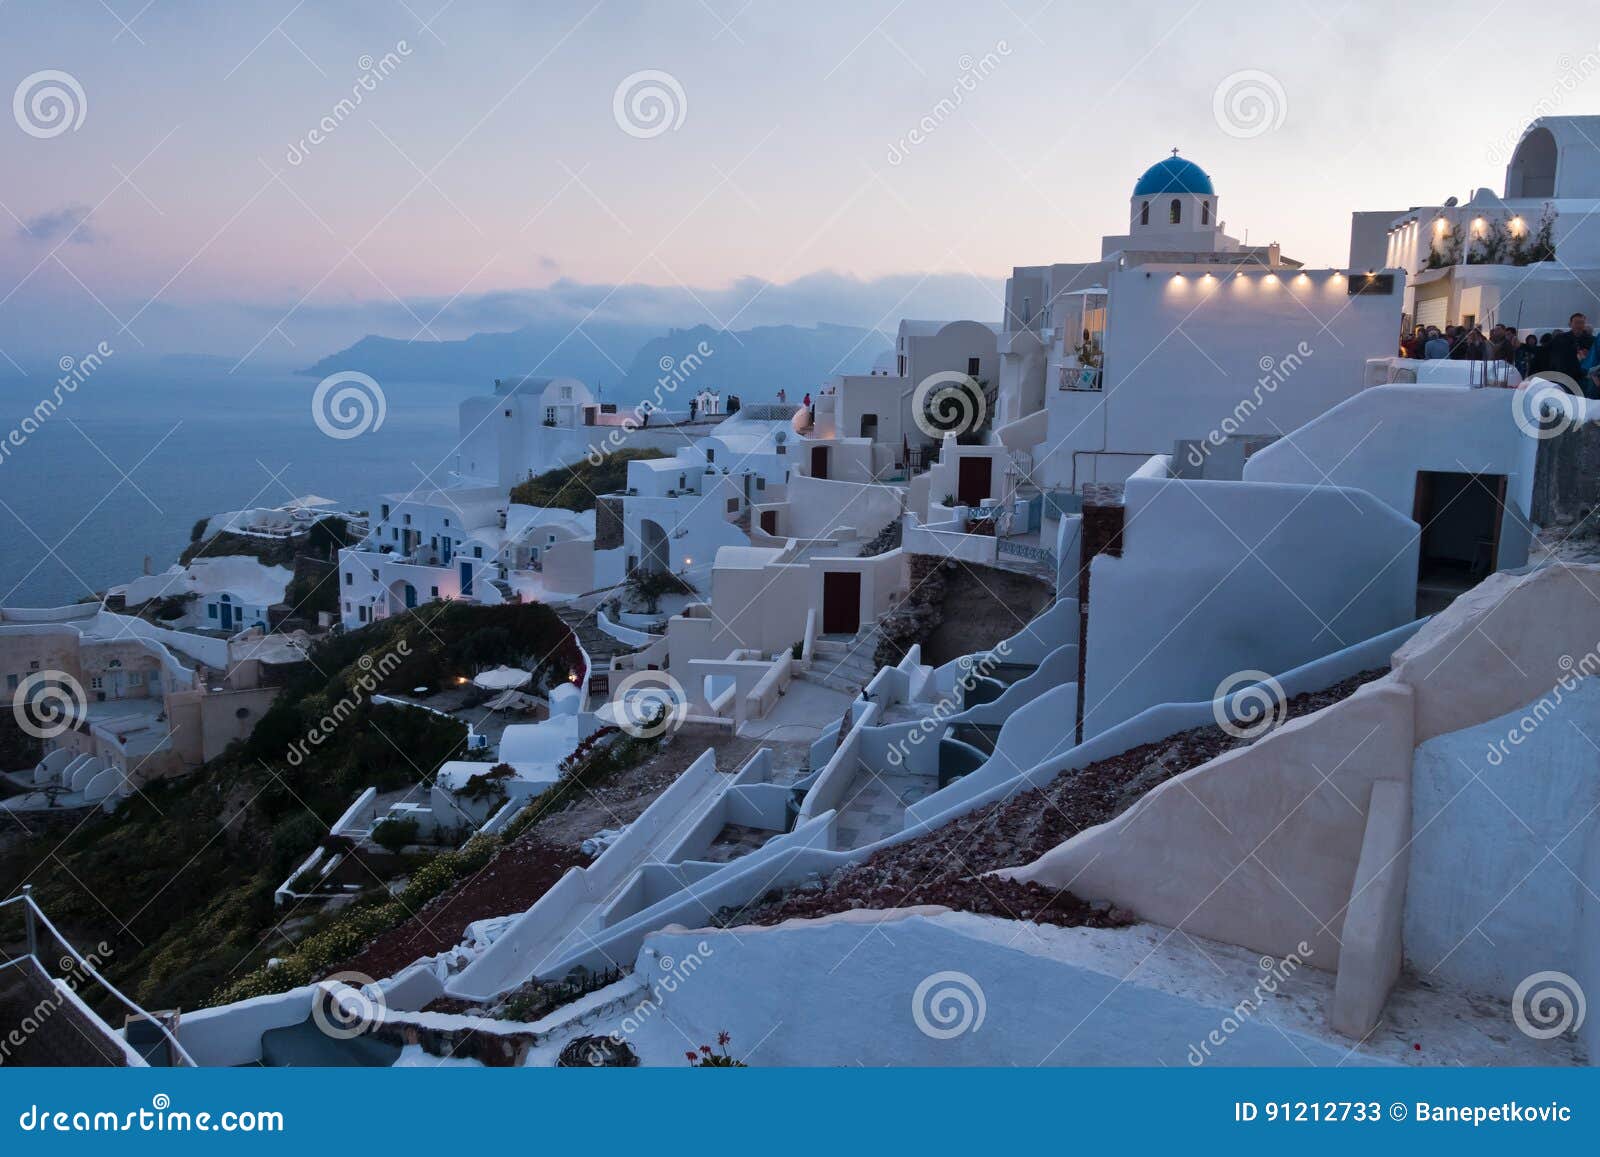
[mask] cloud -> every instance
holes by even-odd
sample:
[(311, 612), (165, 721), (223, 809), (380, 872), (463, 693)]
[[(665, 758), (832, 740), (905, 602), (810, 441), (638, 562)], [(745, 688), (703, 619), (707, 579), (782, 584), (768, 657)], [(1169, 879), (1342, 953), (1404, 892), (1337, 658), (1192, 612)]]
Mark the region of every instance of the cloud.
[(74, 244), (92, 244), (101, 238), (87, 223), (92, 209), (80, 204), (69, 204), (57, 209), (40, 213), (24, 220), (17, 229), (17, 236), (24, 240), (41, 243), (54, 243), (60, 241), (68, 241)]

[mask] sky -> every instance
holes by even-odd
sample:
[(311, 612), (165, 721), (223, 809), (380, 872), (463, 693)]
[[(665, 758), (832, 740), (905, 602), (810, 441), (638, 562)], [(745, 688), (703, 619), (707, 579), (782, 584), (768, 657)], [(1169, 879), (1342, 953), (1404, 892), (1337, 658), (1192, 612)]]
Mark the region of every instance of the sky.
[(232, 0), (0, 0), (0, 94), (15, 98), (0, 125), (0, 372), (77, 355), (101, 340), (140, 354), (204, 353), (245, 365), (305, 365), (369, 332), (422, 341), (511, 328), (541, 315), (728, 325), (823, 321), (892, 327), (901, 315), (1000, 317), (1000, 287), (1012, 266), (1097, 258), (1100, 235), (1124, 229), (1132, 183), (1175, 146), (1211, 173), (1228, 230), (1317, 266), (1346, 262), (1350, 211), (1427, 204), (1500, 182), (1511, 145), (1542, 100), (1569, 114), (1600, 109), (1600, 29), (1581, 5), (1541, 4), (1541, 25), (1591, 33), (1521, 37), (1471, 84), (1459, 67), (1510, 35), (1511, 10), (1486, 0), (1452, 4), (1448, 21), (1406, 16), (1389, 3), (1083, 3), (1064, 0), (687, 0), (503, 3), (492, 0)]

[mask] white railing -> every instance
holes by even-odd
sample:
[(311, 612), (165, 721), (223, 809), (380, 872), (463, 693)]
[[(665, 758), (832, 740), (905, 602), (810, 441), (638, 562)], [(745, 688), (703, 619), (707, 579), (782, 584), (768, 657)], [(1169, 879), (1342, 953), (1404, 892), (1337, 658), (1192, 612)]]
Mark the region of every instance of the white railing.
[(89, 963), (51, 922), (31, 896), (31, 885), (24, 885), (22, 894), (0, 902), (0, 910), (16, 904), (22, 908), (29, 957), (40, 963), (38, 948), (38, 925), (42, 925), (51, 934), (62, 949), (85, 974), (99, 983), (102, 988), (128, 1009), (157, 1026), (174, 1051), (174, 1055), (189, 1067), (198, 1067), (194, 1060), (165, 1023), (152, 1016), (115, 987)]

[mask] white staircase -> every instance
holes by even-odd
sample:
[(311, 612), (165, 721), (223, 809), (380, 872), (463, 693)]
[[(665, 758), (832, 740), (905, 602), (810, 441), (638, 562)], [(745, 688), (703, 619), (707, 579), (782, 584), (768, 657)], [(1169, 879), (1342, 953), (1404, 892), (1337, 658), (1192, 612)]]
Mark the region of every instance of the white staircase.
[(806, 681), (851, 694), (859, 693), (879, 670), (874, 658), (878, 643), (878, 632), (875, 624), (848, 639), (818, 638), (814, 645), (811, 667), (797, 676)]

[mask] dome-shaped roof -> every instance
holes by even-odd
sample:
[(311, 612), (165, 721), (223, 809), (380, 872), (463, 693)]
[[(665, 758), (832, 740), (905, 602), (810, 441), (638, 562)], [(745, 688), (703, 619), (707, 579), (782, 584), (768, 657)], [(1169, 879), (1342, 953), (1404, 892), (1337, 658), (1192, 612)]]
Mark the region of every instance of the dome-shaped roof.
[(1134, 196), (1156, 195), (1171, 193), (1203, 195), (1214, 195), (1214, 187), (1208, 174), (1196, 164), (1175, 154), (1154, 164), (1141, 175), (1134, 189)]

